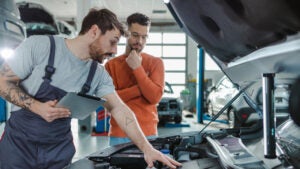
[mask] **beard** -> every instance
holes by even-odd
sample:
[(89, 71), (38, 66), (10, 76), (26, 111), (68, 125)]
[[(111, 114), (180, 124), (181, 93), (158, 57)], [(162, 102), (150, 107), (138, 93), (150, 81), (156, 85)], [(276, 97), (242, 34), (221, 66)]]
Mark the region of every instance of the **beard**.
[(136, 50), (137, 53), (140, 53), (143, 49), (144, 47), (139, 43), (133, 43), (135, 44), (130, 44), (130, 49), (132, 50)]
[(96, 61), (100, 63), (103, 63), (104, 57), (105, 59), (105, 54), (103, 53), (101, 49), (93, 44), (92, 43), (89, 47), (89, 54), (92, 60)]
[(113, 53), (105, 53), (100, 49), (99, 48), (92, 45), (89, 48), (89, 52), (91, 59), (100, 63), (103, 63), (106, 58), (109, 58), (113, 56)]

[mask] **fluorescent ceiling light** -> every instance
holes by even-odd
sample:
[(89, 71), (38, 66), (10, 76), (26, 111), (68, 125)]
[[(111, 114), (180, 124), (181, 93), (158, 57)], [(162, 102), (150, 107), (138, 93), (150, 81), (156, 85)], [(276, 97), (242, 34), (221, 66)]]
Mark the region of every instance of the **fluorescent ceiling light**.
[(165, 4), (169, 3), (170, 0), (164, 0), (164, 3), (167, 3)]

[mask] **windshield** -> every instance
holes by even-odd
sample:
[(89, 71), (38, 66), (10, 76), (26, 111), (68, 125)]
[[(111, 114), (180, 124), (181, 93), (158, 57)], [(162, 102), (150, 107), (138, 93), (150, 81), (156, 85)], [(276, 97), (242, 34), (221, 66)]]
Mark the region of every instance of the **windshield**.
[(53, 35), (58, 34), (58, 32), (56, 28), (51, 25), (43, 23), (37, 23), (34, 22), (30, 23), (26, 23), (26, 28), (27, 34), (28, 36), (35, 35), (42, 35), (44, 34), (49, 35)]

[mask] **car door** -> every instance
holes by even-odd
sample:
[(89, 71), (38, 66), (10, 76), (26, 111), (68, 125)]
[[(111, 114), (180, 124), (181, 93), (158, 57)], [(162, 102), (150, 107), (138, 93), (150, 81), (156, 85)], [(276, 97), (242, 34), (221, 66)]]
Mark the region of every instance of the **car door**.
[(218, 111), (222, 109), (233, 97), (237, 90), (227, 77), (223, 77), (225, 78), (222, 78), (216, 87), (213, 101), (213, 105), (215, 110)]

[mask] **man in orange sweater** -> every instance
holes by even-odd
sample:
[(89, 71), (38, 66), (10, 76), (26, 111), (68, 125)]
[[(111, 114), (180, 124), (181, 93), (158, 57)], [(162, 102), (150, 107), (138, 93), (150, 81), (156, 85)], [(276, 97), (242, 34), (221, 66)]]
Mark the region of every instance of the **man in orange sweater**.
[[(145, 135), (149, 138), (153, 138), (157, 136), (158, 113), (156, 107), (162, 97), (164, 88), (164, 67), (162, 59), (142, 52), (147, 40), (150, 27), (150, 19), (142, 13), (134, 13), (127, 18), (128, 32), (126, 50), (124, 54), (108, 61), (104, 66), (112, 78), (117, 92), (121, 98), (135, 113), (137, 119)], [(110, 146), (114, 145), (129, 142), (131, 141), (122, 130), (113, 118), (110, 120)]]

